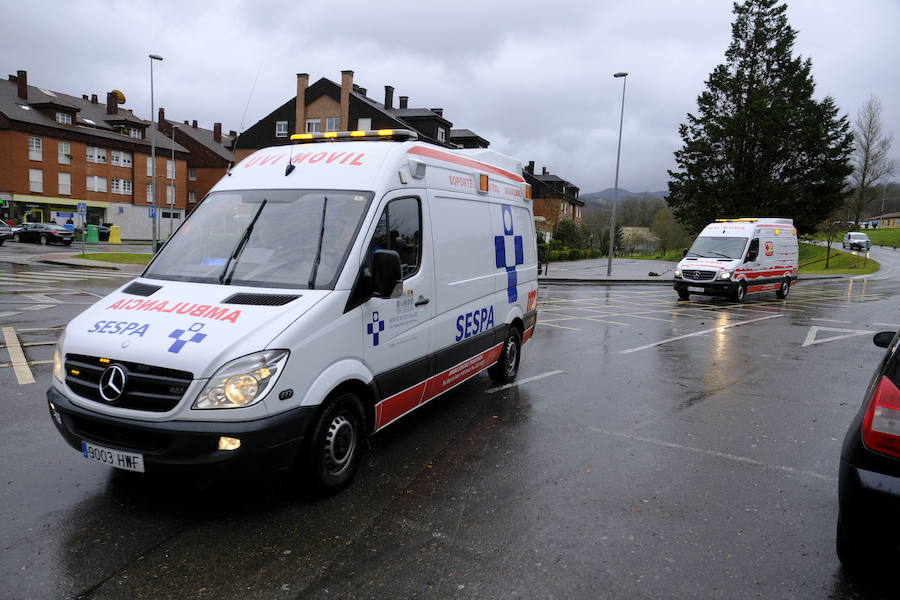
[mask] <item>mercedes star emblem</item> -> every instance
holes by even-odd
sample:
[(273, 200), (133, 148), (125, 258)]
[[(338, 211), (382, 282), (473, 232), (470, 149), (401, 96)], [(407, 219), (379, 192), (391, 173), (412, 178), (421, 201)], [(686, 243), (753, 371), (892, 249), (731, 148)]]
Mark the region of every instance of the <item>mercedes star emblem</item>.
[(693, 278), (696, 279), (700, 279), (700, 275), (699, 271), (695, 271), (693, 275)]
[(122, 395), (125, 389), (127, 378), (124, 368), (117, 363), (108, 367), (102, 374), (99, 383), (99, 391), (102, 398), (111, 403), (117, 401)]

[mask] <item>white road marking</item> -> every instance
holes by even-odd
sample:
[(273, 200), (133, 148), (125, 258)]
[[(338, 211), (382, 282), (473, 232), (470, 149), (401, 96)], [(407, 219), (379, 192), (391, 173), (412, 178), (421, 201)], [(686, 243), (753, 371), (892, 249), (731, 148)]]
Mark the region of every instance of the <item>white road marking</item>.
[(776, 318), (781, 318), (785, 315), (778, 314), (729, 324), (675, 337), (662, 340), (661, 341), (626, 350), (620, 351), (621, 354), (627, 354), (673, 342), (688, 338), (694, 337), (717, 331), (723, 331), (727, 329), (736, 327), (748, 324)]
[(46, 294), (21, 294), (35, 302), (42, 303), (59, 303), (60, 301), (53, 298)]
[(608, 435), (668, 448), (686, 451), (699, 454), (703, 454), (769, 469), (782, 471), (798, 475), (803, 475), (828, 482), (836, 482), (836, 478), (811, 471), (803, 470), (781, 465), (774, 464), (746, 457), (695, 447), (686, 446), (675, 443), (610, 431), (594, 427), (588, 426), (589, 430)]
[(900, 324), (884, 323), (873, 323), (873, 325), (877, 326), (881, 326), (895, 328), (900, 329)]
[[(35, 365), (49, 364), (53, 363), (53, 360), (43, 360), (41, 361), (30, 361), (26, 364)], [(0, 367), (10, 367), (15, 366), (15, 363), (0, 363)]]
[(832, 323), (847, 324), (852, 323), (852, 321), (836, 320), (832, 319), (818, 318), (810, 318), (811, 321), (828, 322)]
[(27, 360), (21, 347), (17, 336), (13, 327), (3, 327), (3, 331), (6, 348), (10, 358), (10, 363), (20, 385), (31, 384), (35, 381)]
[(562, 369), (549, 372), (534, 376), (503, 385), (486, 390), (484, 393), (491, 394), (528, 383), (554, 375), (564, 373)]
[(544, 321), (540, 322), (541, 326), (546, 326), (559, 328), (568, 330), (577, 331), (581, 331), (581, 329), (559, 325), (552, 323)]
[[(868, 330), (861, 330), (823, 327), (815, 326), (811, 326), (806, 338), (801, 347), (805, 347), (817, 344), (825, 343), (862, 335), (870, 335), (873, 333)], [(843, 334), (817, 340), (817, 336), (820, 331), (823, 332), (835, 332)]]

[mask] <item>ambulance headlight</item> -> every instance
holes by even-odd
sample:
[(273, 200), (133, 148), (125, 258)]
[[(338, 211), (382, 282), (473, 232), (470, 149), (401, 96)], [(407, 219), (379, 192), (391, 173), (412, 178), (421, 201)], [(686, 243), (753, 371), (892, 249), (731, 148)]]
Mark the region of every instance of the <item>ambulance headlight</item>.
[(681, 273), (682, 275), (681, 269), (675, 269), (674, 272), (674, 276), (677, 277), (681, 277)]
[(254, 404), (263, 398), (274, 384), (289, 355), (288, 350), (267, 350), (242, 357), (227, 363), (212, 376), (195, 402), (193, 408), (205, 409), (240, 408)]
[(61, 383), (64, 382), (65, 377), (63, 357), (61, 349), (64, 341), (65, 334), (63, 333), (55, 346), (53, 358), (53, 368), (52, 372), (55, 379)]
[(728, 280), (732, 277), (732, 272), (730, 271), (724, 271), (719, 274), (719, 279), (724, 280)]

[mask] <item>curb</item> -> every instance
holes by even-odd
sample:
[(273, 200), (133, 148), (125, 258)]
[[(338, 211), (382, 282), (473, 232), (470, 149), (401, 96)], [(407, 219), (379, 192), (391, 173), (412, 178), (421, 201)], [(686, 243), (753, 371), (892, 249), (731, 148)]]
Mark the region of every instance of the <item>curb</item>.
[(61, 266), (74, 267), (87, 268), (122, 271), (119, 267), (96, 264), (98, 265), (91, 264), (85, 265), (60, 260), (44, 259), (32, 259), (32, 262)]

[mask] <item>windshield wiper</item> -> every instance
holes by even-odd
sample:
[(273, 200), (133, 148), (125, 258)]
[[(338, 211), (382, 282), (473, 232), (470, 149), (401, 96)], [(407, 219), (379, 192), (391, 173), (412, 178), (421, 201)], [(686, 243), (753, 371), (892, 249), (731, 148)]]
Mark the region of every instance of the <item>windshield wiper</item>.
[[(234, 270), (236, 270), (236, 262), (252, 233), (254, 226), (267, 202), (267, 199), (263, 199), (258, 210), (244, 232), (235, 249), (228, 259), (219, 280), (220, 284), (229, 285), (233, 276)], [(229, 267), (234, 261), (235, 268), (230, 275), (227, 276)]]
[(308, 289), (315, 289), (315, 283), (320, 262), (325, 228), (325, 222), (327, 209), (328, 197), (324, 196), (319, 236), (317, 246), (317, 250), (308, 284)]
[(714, 255), (720, 256), (720, 257), (733, 260), (733, 258), (725, 254), (713, 251), (708, 251), (710, 252)]

